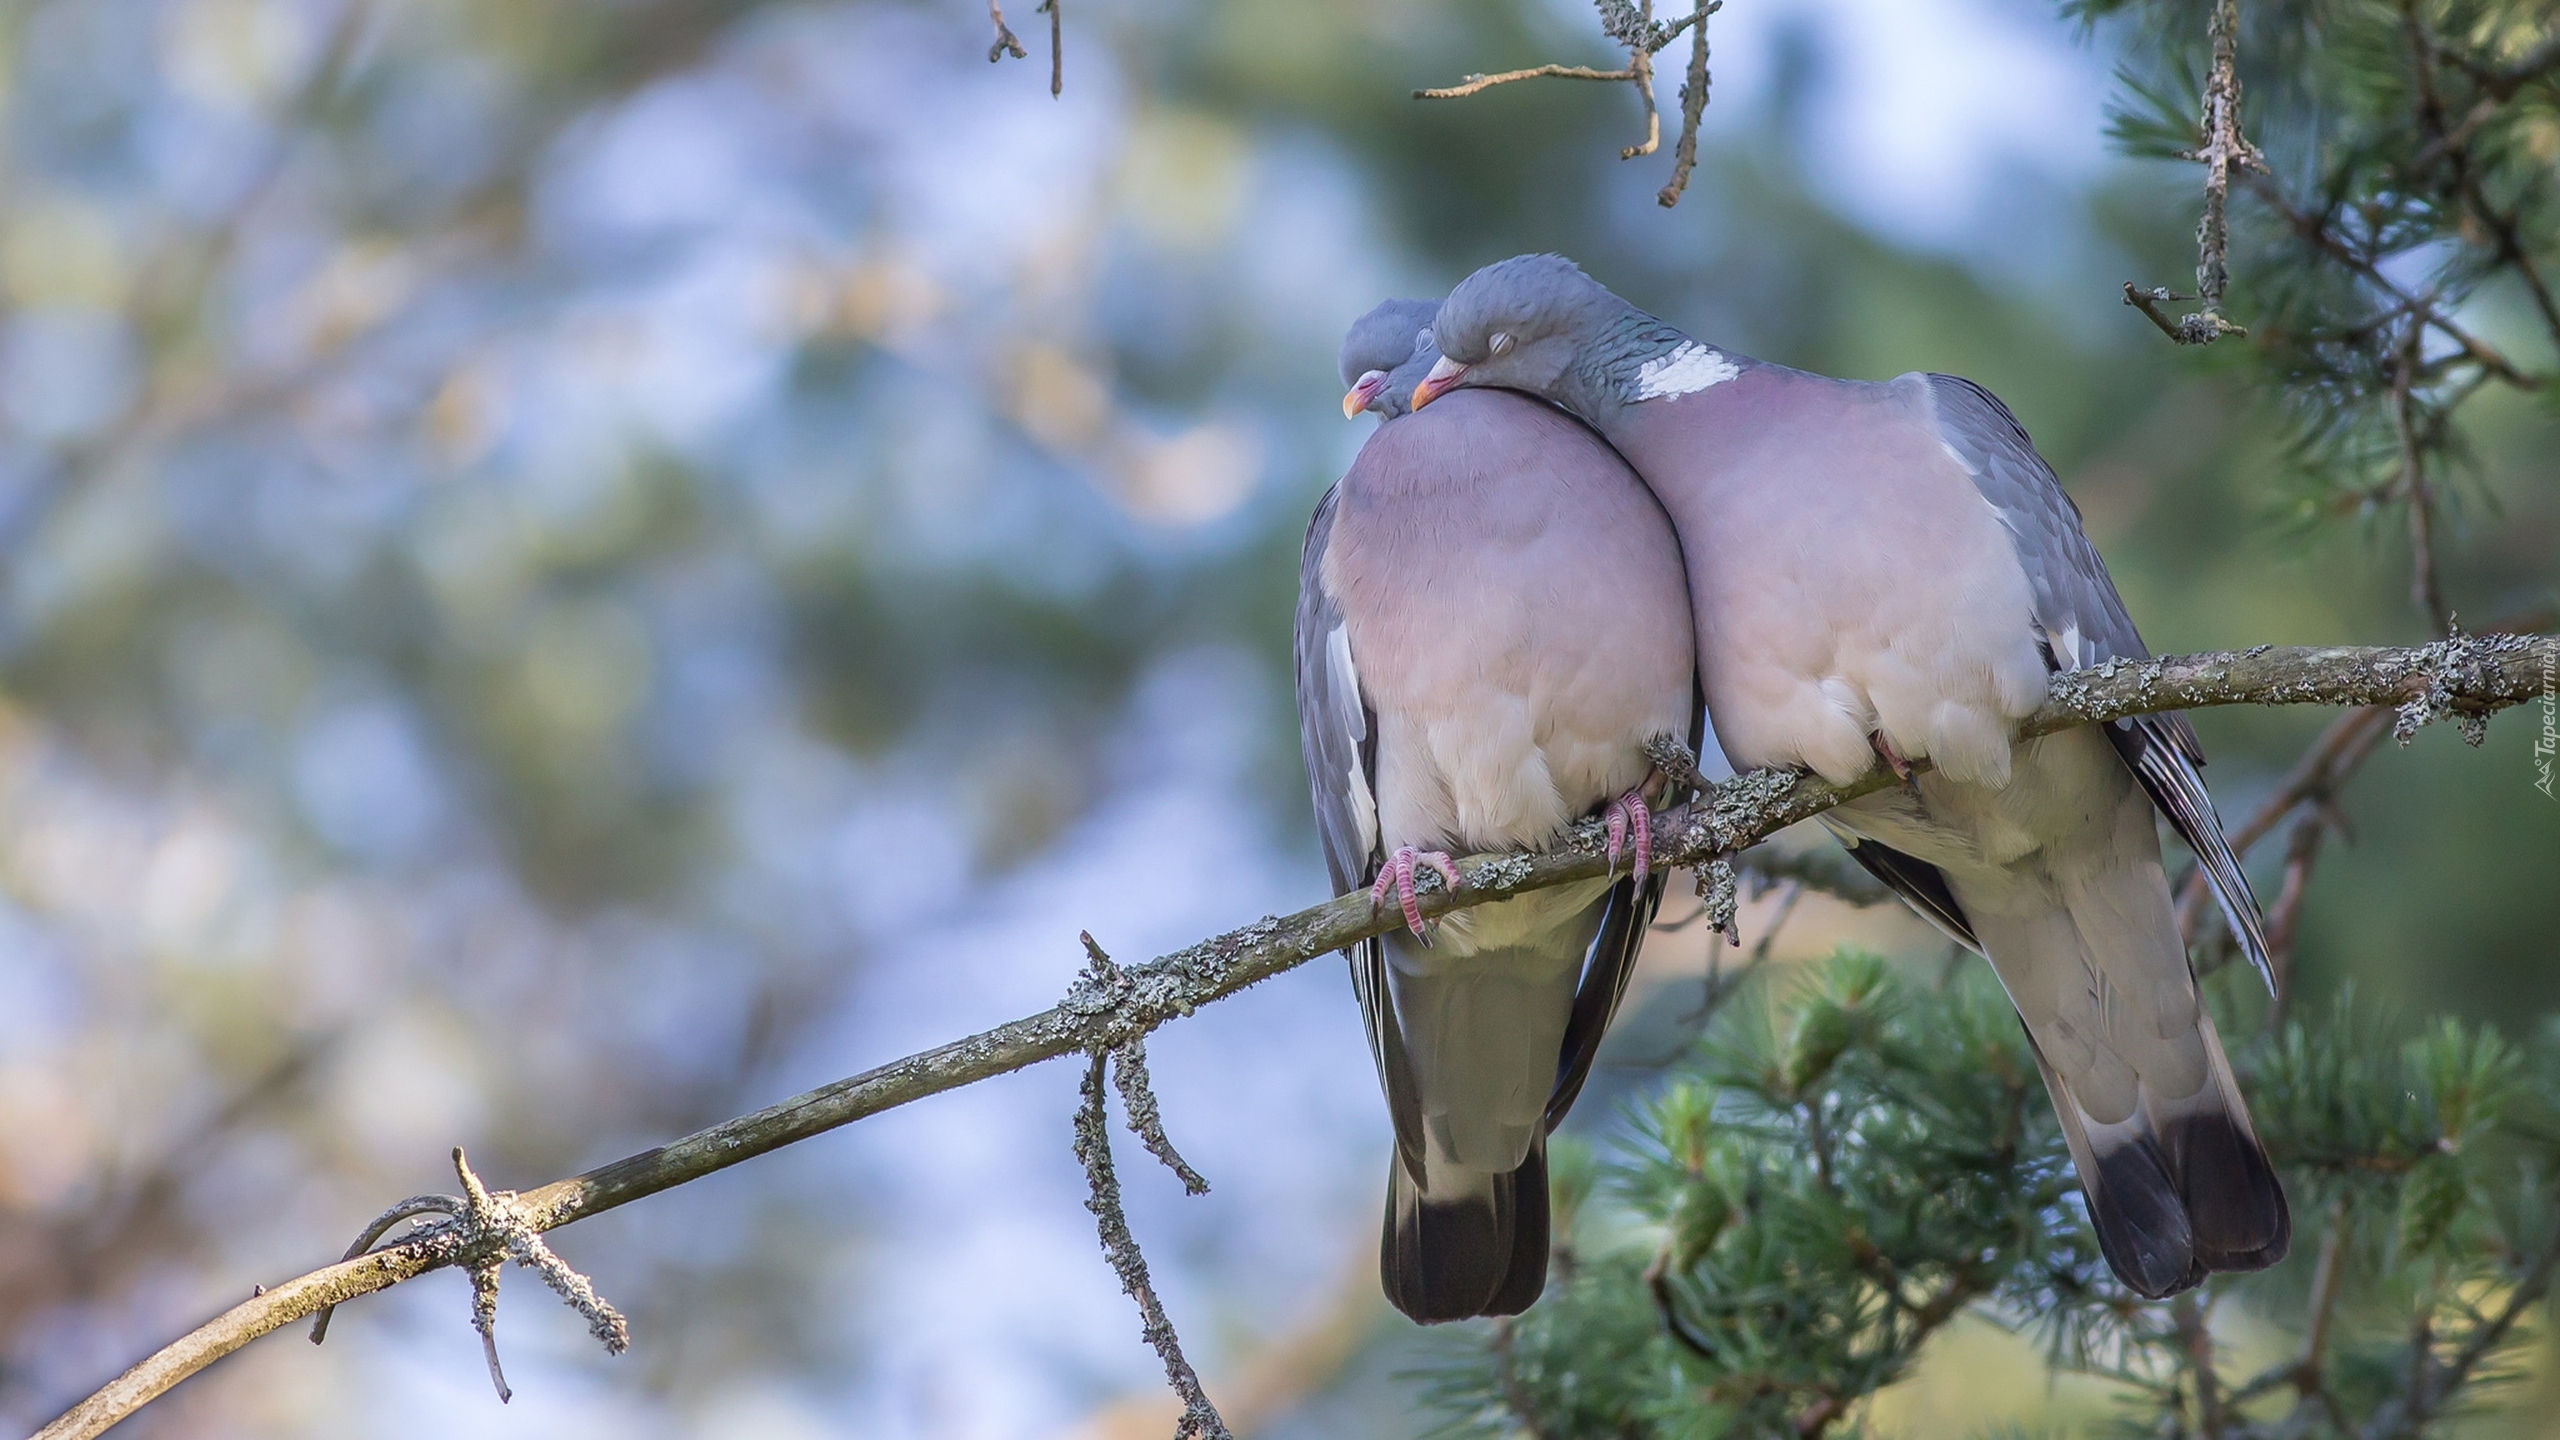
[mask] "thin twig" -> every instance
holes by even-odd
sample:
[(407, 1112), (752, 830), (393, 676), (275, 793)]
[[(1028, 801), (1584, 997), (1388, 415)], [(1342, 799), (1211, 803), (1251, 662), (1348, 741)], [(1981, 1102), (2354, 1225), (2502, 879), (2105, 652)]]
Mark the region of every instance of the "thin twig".
[(2193, 1378), (2197, 1410), (2198, 1434), (2202, 1440), (2220, 1440), (2224, 1430), (2223, 1399), (2213, 1357), (2213, 1343), (2206, 1321), (2207, 1311), (2193, 1290), (2179, 1295), (2172, 1305), (2173, 1322)]
[(2426, 477), (2425, 458), (2419, 445), (2412, 388), (2419, 357), (2421, 327), (2409, 324), (2392, 371), (2391, 410), (2401, 465), (2397, 489), (2406, 506), (2412, 559), (2411, 598), (2429, 622), (2432, 633), (2442, 635), (2451, 632), (2452, 621), (2436, 570), (2432, 535), (2434, 495)]
[(1138, 1304), (1145, 1339), (1161, 1358), (1170, 1384), (1184, 1403), (1184, 1413), (1176, 1432), (1184, 1440), (1233, 1440), (1181, 1349), (1179, 1339), (1152, 1286), (1146, 1262), (1128, 1226), (1111, 1157), (1104, 1074), (1110, 1052), (1096, 1051), (1091, 1057), (1081, 1089), (1082, 1101), (1074, 1123), (1074, 1151), (1087, 1173), (1091, 1192), (1086, 1205), (1096, 1219), (1101, 1246), (1124, 1289)]
[(1708, 0), (1688, 17), (1665, 25), (1653, 21), (1652, 0), (1599, 0), (1601, 28), (1608, 37), (1628, 50), (1628, 64), (1613, 71), (1578, 65), (1548, 64), (1492, 74), (1472, 74), (1453, 86), (1413, 90), (1414, 99), (1462, 99), (1502, 85), (1545, 77), (1628, 84), (1637, 92), (1644, 114), (1645, 138), (1621, 150), (1620, 159), (1628, 160), (1657, 153), (1662, 125), (1653, 94), (1653, 56), (1683, 31), (1694, 28), (1691, 79), (1682, 91), (1685, 123), (1673, 185), (1663, 192), (1662, 205), (1673, 205), (1693, 163), (1698, 112), (1704, 106), (1705, 18), (1721, 6), (1721, 0)]
[[(350, 1260), (369, 1251), (389, 1228), (401, 1220), (428, 1214), (455, 1216), (463, 1214), (465, 1202), (462, 1198), (448, 1195), (422, 1195), (398, 1202), (368, 1224), (344, 1253), (341, 1260)], [(319, 1309), (309, 1338), (314, 1345), (323, 1344), (335, 1306)]]
[(2196, 298), (2172, 292), (2164, 287), (2139, 288), (2129, 281), (2123, 283), (2124, 303), (2137, 309), (2168, 337), (2180, 344), (2205, 345), (2225, 335), (2247, 336), (2248, 331), (2217, 314), (2197, 313), (2173, 319), (2162, 311), (2160, 305)]
[(1518, 1380), (1514, 1360), (1515, 1323), (1513, 1317), (1503, 1316), (1495, 1321), (1490, 1347), (1495, 1361), (1497, 1382), (1506, 1411), (1520, 1433), (1529, 1440), (1550, 1440), (1548, 1433), (1540, 1423), (1532, 1400)]
[(1748, 963), (1755, 966), (1768, 959), (1776, 938), (1787, 922), (1804, 892), (1804, 887), (1797, 881), (1786, 882), (1776, 911), (1751, 950)]
[(1631, 68), (1605, 71), (1586, 66), (1547, 64), (1539, 66), (1494, 74), (1471, 74), (1454, 86), (1414, 90), (1413, 99), (1448, 99), (1465, 98), (1497, 86), (1537, 78), (1559, 78), (1607, 82), (1631, 82), (1637, 77)]
[(991, 64), (1009, 56), (1015, 59), (1027, 59), (1027, 52), (1006, 23), (1000, 0), (989, 0), (988, 8), (995, 36), (986, 56)]
[(2303, 1353), (2289, 1377), (2302, 1399), (2309, 1400), (2325, 1391), (2326, 1351), (2344, 1278), (2344, 1254), (2348, 1237), (2348, 1200), (2343, 1193), (2332, 1203), (2317, 1262), (2309, 1302), (2309, 1322)]
[(1681, 93), (1682, 129), (1675, 151), (1674, 169), (1668, 182), (1657, 195), (1658, 204), (1665, 208), (1675, 207), (1687, 185), (1695, 163), (1698, 135), (1710, 88), (1708, 18), (1721, 8), (1722, 0), (1706, 0), (1692, 13), (1691, 53)]
[(2281, 886), (2276, 900), (2266, 913), (2265, 933), (2274, 992), (2268, 1022), (2271, 1028), (2282, 1025), (2292, 997), (2291, 962), (2302, 902), (2329, 820), (2323, 810), (2316, 806), (2298, 820), (2288, 842)]
[[(526, 1233), (547, 1231), (694, 1180), (896, 1106), (1070, 1054), (1116, 1048), (1191, 1010), (1403, 923), (1401, 914), (1374, 912), (1361, 892), (1283, 917), (1270, 917), (1075, 989), (1056, 1007), (841, 1080), (655, 1148), (509, 1198)], [(2138, 714), (2229, 704), (2381, 704), (2426, 699), (2436, 712), (2480, 716), (2539, 696), (2549, 639), (2466, 635), (2424, 647), (2275, 647), (2107, 665), (2051, 677), (2047, 702), (2018, 726), (2026, 737)], [(90, 1440), (187, 1377), (270, 1332), (357, 1296), (509, 1249), (507, 1237), (437, 1224), (392, 1246), (295, 1277), (241, 1303), (147, 1357), (47, 1426), (37, 1440)], [(1836, 786), (1802, 773), (1755, 769), (1713, 786), (1657, 831), (1657, 864), (1694, 867), (1734, 853), (1838, 804), (1899, 782), (1881, 767), (1848, 786)], [(1428, 890), (1417, 898), (1426, 917), (1608, 874), (1603, 827), (1585, 820), (1541, 852), (1470, 856), (1459, 863), (1461, 886)]]
[(1053, 98), (1062, 96), (1063, 71), (1062, 0), (1042, 0), (1035, 13), (1047, 13), (1050, 23), (1050, 40), (1052, 61), (1050, 87)]

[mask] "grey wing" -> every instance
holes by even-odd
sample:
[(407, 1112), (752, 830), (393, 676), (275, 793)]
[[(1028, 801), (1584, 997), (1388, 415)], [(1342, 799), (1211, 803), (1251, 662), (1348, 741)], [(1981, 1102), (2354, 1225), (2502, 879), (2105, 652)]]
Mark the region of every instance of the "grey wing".
[(1335, 893), (1341, 895), (1366, 882), (1378, 865), (1376, 815), (1373, 795), (1375, 727), (1359, 683), (1343, 615), (1322, 582), (1322, 562), (1332, 536), (1339, 486), (1325, 492), (1313, 515), (1303, 547), (1294, 639), (1294, 651), (1301, 736), (1319, 837)]
[[(1319, 500), (1303, 546), (1293, 645), (1302, 746), (1321, 848), (1337, 896), (1363, 888), (1380, 863), (1374, 796), (1377, 726), (1360, 686), (1344, 617), (1323, 584), (1322, 563), (1331, 537), (1338, 501), (1338, 485)], [(1422, 1174), (1423, 1125), (1420, 1104), (1394, 1012), (1381, 942), (1373, 936), (1345, 952), (1402, 1155), (1414, 1174)]]
[(1866, 837), (1828, 820), (1824, 823), (1854, 861), (1906, 903), (1913, 911), (1956, 944), (1980, 954), (1983, 948), (1943, 874), (1935, 865)]
[[(1971, 473), (1979, 490), (2008, 530), (2032, 591), (2039, 638), (2051, 669), (2078, 669), (2116, 659), (2138, 660), (2150, 657), (2094, 546), (2084, 533), (2079, 512), (2014, 416), (1988, 391), (1956, 376), (1928, 375), (1940, 439)], [(2236, 938), (2272, 990), (2273, 981), (2259, 904), (2239, 863), (2227, 844), (2198, 769), (2205, 761), (2198, 738), (2183, 715), (2172, 712), (2117, 721), (2105, 728), (2109, 739), (2193, 853)]]
[[(1669, 878), (1667, 873), (1656, 873), (1640, 888), (1631, 877), (1613, 886), (1578, 984), (1560, 1052), (1557, 1076), (1545, 1114), (1545, 1128), (1551, 1132), (1562, 1122), (1587, 1082), (1602, 1041), (1623, 999)], [(1690, 732), (1687, 739), (1693, 753), (1704, 754), (1708, 747), (1709, 724), (1703, 692), (1693, 678)], [(1691, 792), (1676, 789), (1665, 796), (1665, 804), (1686, 800)]]

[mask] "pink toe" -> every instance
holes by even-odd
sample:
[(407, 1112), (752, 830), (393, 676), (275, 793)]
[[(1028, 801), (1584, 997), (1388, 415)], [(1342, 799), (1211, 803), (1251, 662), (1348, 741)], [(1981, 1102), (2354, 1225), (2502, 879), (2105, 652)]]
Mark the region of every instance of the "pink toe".
[(1445, 852), (1426, 852), (1421, 858), (1439, 874), (1448, 890), (1454, 893), (1460, 886), (1461, 880), (1453, 859)]
[(1650, 868), (1652, 843), (1649, 808), (1639, 792), (1629, 792), (1627, 803), (1635, 835), (1634, 878), (1640, 887), (1647, 880)]

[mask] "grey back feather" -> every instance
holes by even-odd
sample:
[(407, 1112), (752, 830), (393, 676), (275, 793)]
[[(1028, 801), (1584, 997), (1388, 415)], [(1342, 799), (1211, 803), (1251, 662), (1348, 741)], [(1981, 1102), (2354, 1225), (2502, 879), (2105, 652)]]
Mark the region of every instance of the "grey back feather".
[[(2150, 657), (2097, 551), (2084, 532), (2080, 513), (2015, 417), (1988, 391), (1956, 376), (1926, 376), (1941, 440), (1971, 473), (1977, 488), (2009, 532), (2035, 604), (2034, 622), (2049, 666), (2058, 671)], [(2273, 993), (2274, 983), (2259, 903), (2219, 824), (2198, 770), (2204, 759), (2200, 743), (2184, 716), (2173, 711), (2106, 726), (2107, 736), (2193, 853), (2234, 935)]]

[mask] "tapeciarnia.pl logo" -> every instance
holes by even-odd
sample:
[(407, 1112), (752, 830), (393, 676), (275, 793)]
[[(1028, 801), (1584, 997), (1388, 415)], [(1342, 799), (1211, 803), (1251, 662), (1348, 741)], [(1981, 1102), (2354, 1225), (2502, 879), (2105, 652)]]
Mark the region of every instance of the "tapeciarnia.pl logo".
[(2554, 788), (2554, 770), (2555, 754), (2560, 752), (2560, 639), (2542, 646), (2542, 687), (2540, 699), (2540, 730), (2533, 747), (2533, 752), (2537, 774), (2536, 787), (2549, 798), (2560, 799)]

